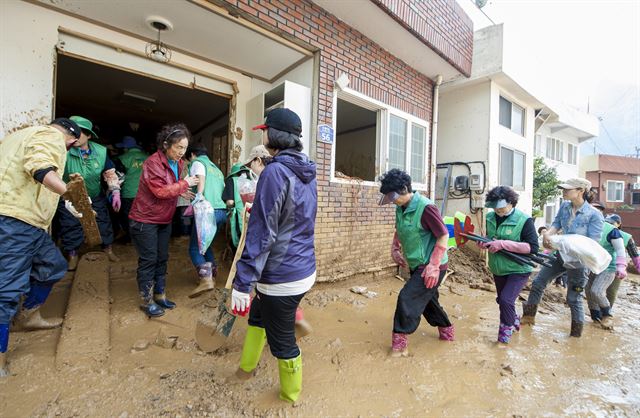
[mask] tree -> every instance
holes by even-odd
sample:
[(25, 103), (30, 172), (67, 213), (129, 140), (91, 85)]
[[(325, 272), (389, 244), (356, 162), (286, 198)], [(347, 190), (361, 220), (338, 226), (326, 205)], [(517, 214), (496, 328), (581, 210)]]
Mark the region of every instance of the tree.
[(555, 168), (547, 166), (542, 157), (536, 157), (534, 160), (533, 195), (533, 207), (542, 210), (549, 199), (557, 197), (560, 193), (557, 187), (560, 182), (557, 177), (557, 173)]

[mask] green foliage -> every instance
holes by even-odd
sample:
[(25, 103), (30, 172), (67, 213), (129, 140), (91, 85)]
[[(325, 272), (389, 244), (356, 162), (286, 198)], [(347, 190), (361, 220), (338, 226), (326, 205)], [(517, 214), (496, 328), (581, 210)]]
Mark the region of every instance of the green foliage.
[(542, 209), (549, 199), (557, 197), (561, 192), (556, 188), (560, 182), (557, 177), (557, 173), (555, 169), (546, 165), (542, 157), (536, 157), (534, 160), (533, 196), (533, 207), (536, 208)]
[(616, 210), (624, 210), (629, 211), (633, 211), (636, 209), (632, 206), (627, 204), (622, 204), (618, 206), (617, 206)]
[(532, 211), (532, 217), (535, 218), (542, 218), (544, 215), (543, 211), (539, 209), (535, 209), (535, 207)]

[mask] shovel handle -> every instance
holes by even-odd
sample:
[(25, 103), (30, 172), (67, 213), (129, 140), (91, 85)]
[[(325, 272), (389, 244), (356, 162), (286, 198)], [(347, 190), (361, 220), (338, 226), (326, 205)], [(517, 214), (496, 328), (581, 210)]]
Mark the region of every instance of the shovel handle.
[(237, 271), (237, 263), (241, 257), (243, 250), (245, 246), (248, 224), (249, 214), (248, 209), (251, 205), (249, 203), (245, 203), (245, 206), (243, 212), (243, 225), (240, 239), (238, 245), (229, 273), (225, 286), (226, 289), (230, 289), (232, 287), (232, 283)]

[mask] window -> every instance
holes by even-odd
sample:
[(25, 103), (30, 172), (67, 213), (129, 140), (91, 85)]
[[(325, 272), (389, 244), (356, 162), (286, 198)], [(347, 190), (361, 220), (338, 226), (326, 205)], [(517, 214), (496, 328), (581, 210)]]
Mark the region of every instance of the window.
[(633, 192), (632, 195), (632, 204), (635, 205), (640, 205), (640, 192)]
[(551, 137), (547, 137), (546, 142), (546, 157), (553, 160), (558, 161), (563, 161), (563, 142), (557, 139)]
[(416, 179), (422, 182), (426, 182), (425, 169), (426, 130), (427, 128), (416, 124), (412, 124), (412, 134), (411, 157), (411, 169), (410, 174), (412, 179)]
[(427, 122), (352, 91), (341, 91), (336, 101), (335, 119), (336, 119), (335, 131), (334, 178), (359, 179), (375, 182), (377, 174), (393, 168), (404, 170), (411, 175), (413, 184), (417, 185), (419, 189), (426, 187), (429, 171), (427, 165), (428, 127)]
[(335, 172), (340, 172), (335, 177), (350, 177), (364, 180), (375, 181), (376, 171), (376, 154), (378, 138), (377, 129), (377, 112), (365, 108), (347, 101), (338, 99), (336, 111), (335, 160)]
[(606, 196), (608, 202), (623, 202), (624, 198), (624, 181), (607, 181), (606, 184), (607, 192)]
[(514, 187), (516, 189), (522, 190), (525, 186), (525, 170), (526, 154), (503, 147), (500, 147), (500, 184)]
[(577, 165), (577, 152), (578, 148), (577, 145), (572, 144), (568, 144), (568, 161), (567, 159), (568, 164)]
[(524, 122), (525, 112), (523, 108), (501, 96), (500, 95), (499, 112), (499, 124), (524, 137)]
[(390, 115), (389, 136), (388, 163), (388, 169), (396, 168), (404, 169), (406, 161), (407, 141), (407, 121), (394, 115)]
[(541, 148), (542, 144), (541, 145), (542, 139), (541, 135), (535, 135), (534, 140), (534, 155), (537, 156), (541, 156), (542, 154)]

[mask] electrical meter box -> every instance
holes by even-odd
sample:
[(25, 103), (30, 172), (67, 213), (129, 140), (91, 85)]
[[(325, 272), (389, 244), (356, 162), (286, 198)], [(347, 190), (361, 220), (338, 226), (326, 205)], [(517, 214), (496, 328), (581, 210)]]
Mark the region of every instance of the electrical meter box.
[(472, 190), (482, 190), (484, 186), (484, 175), (479, 173), (477, 174), (471, 174), (469, 180), (469, 188)]
[(467, 192), (469, 189), (469, 178), (466, 176), (456, 176), (454, 182), (454, 188), (456, 191)]

